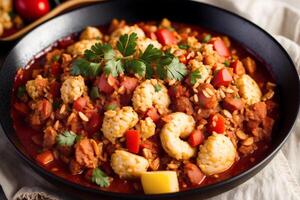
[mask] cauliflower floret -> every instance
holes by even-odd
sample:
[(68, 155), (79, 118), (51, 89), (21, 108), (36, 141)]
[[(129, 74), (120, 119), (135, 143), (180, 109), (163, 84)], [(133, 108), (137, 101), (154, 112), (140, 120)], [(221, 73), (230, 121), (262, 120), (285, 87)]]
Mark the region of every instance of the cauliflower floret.
[(195, 149), (190, 146), (189, 143), (180, 138), (184, 138), (188, 137), (193, 130), (195, 126), (195, 121), (192, 116), (186, 114), (181, 112), (177, 112), (169, 115), (168, 116), (169, 119), (170, 117), (170, 121), (164, 125), (161, 131), (160, 136), (161, 141), (163, 149), (168, 153), (168, 155), (178, 160), (191, 158), (195, 153)]
[(126, 131), (136, 125), (138, 121), (138, 114), (134, 111), (132, 107), (126, 106), (128, 107), (124, 107), (117, 111), (111, 110), (109, 110), (104, 113), (104, 117), (102, 127), (102, 131), (104, 135), (107, 139), (113, 143), (114, 143), (117, 138), (123, 137)]
[(219, 134), (213, 133), (213, 135), (209, 136), (207, 140), (205, 141), (203, 145), (200, 146), (200, 150), (197, 159), (197, 163), (203, 173), (207, 175), (211, 175), (220, 173), (225, 171), (230, 168), (235, 161), (236, 154), (236, 150), (230, 139), (222, 134)]
[(81, 96), (83, 95), (86, 90), (86, 88), (83, 77), (81, 76), (69, 76), (71, 77), (67, 77), (67, 78), (63, 83), (60, 90), (61, 92), (61, 97), (64, 103), (71, 103)]
[(144, 157), (133, 154), (123, 150), (116, 150), (114, 154), (112, 154), (111, 159), (111, 166), (115, 173), (119, 175), (121, 179), (122, 178), (135, 178), (140, 177), (142, 173), (147, 171), (149, 165), (148, 161)]
[(160, 114), (164, 114), (168, 112), (168, 107), (170, 103), (170, 98), (169, 98), (167, 89), (161, 82), (156, 79), (150, 79), (152, 80), (147, 80), (140, 84), (134, 91), (132, 101), (134, 109), (137, 111), (145, 112), (150, 108), (154, 106), (158, 111)]
[(148, 118), (145, 118), (145, 120), (140, 120), (138, 124), (136, 125), (136, 129), (140, 131), (142, 139), (146, 139), (154, 135), (155, 134), (155, 130), (156, 126), (152, 119), (150, 117), (146, 117)]
[(91, 48), (94, 44), (99, 43), (101, 43), (101, 41), (96, 39), (93, 39), (89, 40), (83, 40), (79, 41), (72, 45), (67, 48), (67, 52), (75, 56), (76, 55), (84, 55), (84, 51)]
[(262, 93), (259, 87), (255, 81), (249, 75), (245, 74), (236, 80), (236, 84), (239, 90), (239, 92), (242, 97), (246, 102), (248, 105), (252, 105), (253, 104), (261, 101)]
[(40, 75), (39, 75), (33, 80), (27, 81), (26, 86), (26, 90), (28, 94), (32, 99), (37, 100), (38, 98), (43, 96), (46, 89), (47, 89), (48, 83), (48, 79), (46, 78), (44, 78)]
[(139, 39), (137, 42), (137, 46), (140, 51), (141, 49), (141, 52), (144, 52), (148, 46), (148, 45), (152, 44), (155, 48), (160, 49), (161, 49), (162, 46), (158, 41), (150, 39), (151, 38), (146, 38), (142, 39)]
[(142, 39), (145, 38), (145, 34), (143, 30), (136, 25), (132, 25), (134, 26), (125, 26), (121, 28), (116, 29), (111, 35), (110, 39), (110, 43), (114, 46), (116, 45), (118, 40), (121, 35), (127, 34), (129, 35), (134, 32), (135, 33), (137, 34), (138, 39)]
[(90, 27), (90, 26), (88, 27), (82, 32), (80, 36), (80, 40), (85, 40), (100, 39), (104, 36), (103, 35), (98, 28), (94, 27)]

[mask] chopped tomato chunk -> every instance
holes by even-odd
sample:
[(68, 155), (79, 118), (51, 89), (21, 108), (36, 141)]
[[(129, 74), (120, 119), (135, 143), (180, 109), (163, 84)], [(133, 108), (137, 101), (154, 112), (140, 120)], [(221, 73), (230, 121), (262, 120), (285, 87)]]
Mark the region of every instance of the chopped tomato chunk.
[(211, 41), (211, 42), (213, 45), (214, 50), (221, 56), (227, 57), (230, 56), (230, 52), (225, 43), (222, 39), (218, 38), (216, 39)]
[(159, 120), (160, 116), (158, 113), (156, 108), (153, 107), (147, 110), (149, 111), (146, 112), (146, 116), (150, 117), (153, 121), (153, 122), (157, 122)]
[(88, 101), (86, 97), (79, 97), (78, 99), (74, 101), (73, 106), (74, 109), (78, 111), (82, 111), (84, 107), (86, 107)]
[(212, 85), (215, 87), (225, 86), (225, 87), (229, 85), (232, 80), (232, 77), (230, 73), (226, 68), (223, 68), (219, 70), (214, 77), (212, 81)]
[(204, 141), (204, 137), (203, 133), (199, 130), (195, 130), (189, 135), (188, 142), (191, 145), (189, 146), (195, 147), (202, 143)]
[(116, 83), (116, 79), (110, 75), (109, 74), (108, 78), (104, 75), (106, 74), (102, 74), (100, 77), (99, 81), (98, 79), (98, 83), (97, 85), (100, 91), (105, 93), (109, 94), (113, 93), (114, 89), (113, 85)]
[(135, 130), (128, 130), (126, 133), (126, 146), (129, 151), (129, 152), (134, 153), (138, 153), (139, 151), (141, 141), (140, 139), (140, 135), (139, 131)]
[(221, 134), (225, 132), (225, 120), (223, 116), (219, 114), (215, 114), (210, 116), (207, 129), (209, 133), (215, 132)]
[(163, 45), (170, 45), (175, 44), (177, 43), (176, 39), (173, 34), (172, 32), (167, 29), (160, 29), (156, 31), (156, 35), (159, 42)]
[(52, 151), (48, 150), (46, 151), (45, 151), (37, 155), (36, 158), (37, 162), (38, 162), (43, 165), (46, 165), (51, 162), (54, 161), (54, 157)]

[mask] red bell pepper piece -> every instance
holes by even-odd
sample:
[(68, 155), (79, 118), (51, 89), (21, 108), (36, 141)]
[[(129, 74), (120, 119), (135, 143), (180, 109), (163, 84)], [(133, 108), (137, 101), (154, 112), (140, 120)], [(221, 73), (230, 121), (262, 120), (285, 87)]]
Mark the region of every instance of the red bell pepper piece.
[(219, 70), (215, 75), (212, 81), (212, 85), (215, 87), (225, 86), (225, 87), (229, 85), (232, 80), (232, 76), (229, 71), (225, 68), (223, 68)]
[(163, 45), (170, 45), (175, 44), (177, 43), (176, 39), (171, 31), (170, 31), (166, 29), (160, 29), (156, 31), (157, 40)]
[(140, 136), (140, 135), (139, 131), (135, 130), (128, 130), (125, 135), (126, 137), (126, 146), (129, 152), (134, 153), (138, 153), (139, 151), (141, 141)]
[(73, 106), (74, 109), (78, 111), (82, 111), (85, 106), (86, 106), (88, 101), (86, 97), (79, 97), (78, 99), (74, 101)]
[(215, 114), (210, 116), (207, 129), (209, 133), (215, 132), (221, 134), (223, 134), (225, 131), (225, 120), (223, 116), (219, 114)]

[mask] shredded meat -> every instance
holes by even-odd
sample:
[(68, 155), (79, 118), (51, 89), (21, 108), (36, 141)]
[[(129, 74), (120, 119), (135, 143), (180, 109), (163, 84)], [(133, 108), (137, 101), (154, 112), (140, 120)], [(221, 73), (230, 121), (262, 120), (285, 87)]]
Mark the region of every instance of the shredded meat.
[(89, 168), (95, 168), (97, 165), (97, 161), (98, 161), (95, 150), (94, 149), (90, 139), (84, 138), (77, 143), (75, 147), (75, 158), (78, 163), (82, 166)]
[(47, 127), (44, 131), (43, 142), (43, 147), (46, 148), (50, 148), (56, 143), (56, 139), (57, 133), (55, 129), (52, 127), (51, 126)]
[(189, 98), (181, 96), (180, 98), (179, 96), (179, 98), (175, 100), (175, 106), (177, 111), (184, 112), (190, 115), (193, 114), (193, 108), (192, 104), (189, 99)]
[(243, 101), (239, 98), (236, 98), (231, 95), (226, 95), (226, 96), (223, 101), (223, 107), (231, 112), (236, 111), (234, 110), (239, 110), (243, 109), (245, 105)]

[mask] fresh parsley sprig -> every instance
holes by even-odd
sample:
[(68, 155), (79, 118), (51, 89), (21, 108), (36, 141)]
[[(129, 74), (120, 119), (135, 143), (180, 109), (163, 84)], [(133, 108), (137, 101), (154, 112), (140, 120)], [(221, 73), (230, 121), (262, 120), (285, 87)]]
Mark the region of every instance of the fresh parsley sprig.
[(201, 78), (201, 74), (199, 69), (196, 70), (192, 72), (191, 71), (190, 78), (190, 82), (192, 85), (196, 84), (197, 80)]
[(97, 168), (96, 167), (93, 171), (92, 176), (92, 182), (100, 186), (101, 187), (108, 187), (110, 184), (109, 178), (101, 169)]
[(186, 66), (182, 63), (179, 62), (179, 59), (171, 54), (163, 55), (159, 62), (157, 68), (157, 73), (160, 78), (161, 79), (174, 80), (178, 80), (178, 81), (182, 80), (187, 73)]
[(58, 144), (58, 145), (63, 146), (71, 146), (75, 143), (77, 135), (74, 132), (70, 131), (65, 131), (62, 133), (57, 135), (56, 140)]
[(130, 56), (134, 54), (136, 50), (137, 42), (136, 42), (138, 38), (136, 33), (132, 33), (129, 35), (127, 34), (121, 35), (117, 43), (117, 47), (121, 54), (125, 57)]

